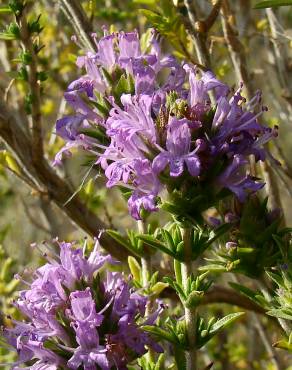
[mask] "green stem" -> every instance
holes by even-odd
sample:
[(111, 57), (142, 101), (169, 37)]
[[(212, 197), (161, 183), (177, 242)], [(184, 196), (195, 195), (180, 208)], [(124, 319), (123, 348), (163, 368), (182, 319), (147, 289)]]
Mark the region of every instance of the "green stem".
[[(190, 350), (186, 352), (186, 370), (197, 370), (197, 362), (196, 339), (196, 335), (197, 317), (196, 308), (191, 308), (191, 309), (184, 307), (185, 314), (185, 318), (188, 341), (190, 348)], [(184, 245), (184, 250), (185, 260), (182, 264), (181, 273), (182, 271), (182, 283), (185, 290), (187, 290), (187, 286), (188, 278), (192, 272), (191, 247), (191, 241), (192, 229), (188, 228), (183, 228), (182, 230)]]
[[(149, 280), (151, 276), (152, 272), (152, 269), (151, 256), (145, 253), (145, 257), (141, 257), (142, 277), (142, 283), (144, 288), (147, 288), (149, 284)], [(150, 297), (149, 299), (145, 309), (145, 316), (148, 317), (152, 312), (152, 301)], [(144, 234), (145, 232), (145, 224), (143, 220), (139, 220), (138, 223), (138, 229), (139, 233)], [(155, 359), (153, 350), (149, 347), (147, 355), (147, 358), (149, 362), (154, 362)]]

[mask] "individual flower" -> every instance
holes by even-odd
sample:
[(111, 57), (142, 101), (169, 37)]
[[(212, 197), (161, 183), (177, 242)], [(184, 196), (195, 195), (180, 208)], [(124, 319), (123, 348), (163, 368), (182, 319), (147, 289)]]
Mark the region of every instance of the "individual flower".
[(196, 154), (196, 149), (191, 152), (191, 133), (187, 119), (177, 119), (171, 116), (167, 129), (166, 150), (156, 156), (153, 162), (153, 169), (155, 173), (160, 173), (169, 163), (170, 171), (170, 176), (177, 177), (183, 173), (184, 169), (185, 164), (191, 176), (198, 176), (200, 172), (200, 162), (199, 158)]
[(252, 177), (246, 174), (244, 170), (244, 166), (248, 164), (247, 160), (245, 160), (242, 156), (236, 155), (231, 163), (222, 174), (218, 177), (218, 182), (222, 187), (226, 188), (235, 193), (238, 198), (241, 202), (245, 201), (248, 192), (255, 192), (262, 188), (264, 184), (252, 179)]

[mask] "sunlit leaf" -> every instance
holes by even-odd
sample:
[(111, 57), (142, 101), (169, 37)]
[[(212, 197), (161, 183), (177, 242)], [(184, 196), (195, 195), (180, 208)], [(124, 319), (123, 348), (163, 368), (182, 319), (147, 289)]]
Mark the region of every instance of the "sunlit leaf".
[(274, 7), (283, 6), (287, 6), (292, 5), (292, 0), (268, 0), (266, 1), (262, 1), (255, 5), (254, 8), (255, 9), (260, 9)]

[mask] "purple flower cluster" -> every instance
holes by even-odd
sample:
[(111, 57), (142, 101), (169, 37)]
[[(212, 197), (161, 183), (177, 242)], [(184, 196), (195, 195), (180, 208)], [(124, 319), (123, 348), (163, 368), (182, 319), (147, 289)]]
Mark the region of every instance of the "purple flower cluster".
[(142, 330), (137, 320), (144, 324), (153, 324), (163, 308), (158, 308), (150, 317), (144, 318), (147, 298), (132, 290), (121, 273), (108, 271), (105, 280), (101, 280), (100, 272), (106, 263), (115, 264), (116, 262), (108, 255), (99, 254), (99, 246), (97, 241), (94, 249), (86, 259), (81, 248), (76, 248), (72, 243), (58, 243), (60, 248), (60, 255), (53, 258), (51, 252), (46, 255), (48, 262), (33, 273), (33, 283), (26, 282), (30, 288), (21, 292), (15, 304), (26, 318), (24, 322), (14, 321), (14, 328), (4, 329), (4, 334), (9, 344), (15, 348), (20, 359), (12, 368), (16, 370), (24, 369), (18, 365), (24, 364), (26, 369), (40, 370), (75, 369), (96, 370), (127, 369), (127, 364), (147, 352), (146, 347), (162, 353), (161, 347), (151, 339), (149, 335)]
[(137, 32), (107, 34), (97, 42), (95, 35), (97, 51), (78, 58), (77, 65), (85, 68), (86, 74), (70, 84), (65, 98), (75, 111), (74, 115), (60, 119), (56, 126), (56, 132), (68, 142), (57, 155), (54, 163), (59, 164), (64, 153), (69, 153), (73, 146), (81, 147), (96, 157), (96, 163), (104, 169), (108, 188), (118, 184), (128, 188), (132, 191), (128, 204), (131, 215), (136, 219), (141, 219), (141, 209), (151, 212), (157, 210), (157, 201), (163, 190), (171, 183), (172, 189), (183, 188), (181, 179), (189, 187), (208, 184), (208, 188), (216, 195), (224, 189), (235, 194), (241, 202), (245, 201), (247, 195), (260, 189), (264, 184), (248, 174), (246, 170), (249, 156), (253, 155), (256, 161), (265, 160), (265, 151), (263, 145), (277, 134), (276, 130), (264, 126), (259, 123), (258, 118), (267, 108), (260, 106), (261, 95), (258, 91), (248, 103), (242, 95), (243, 85), (234, 93), (210, 72), (199, 73), (194, 66), (179, 62), (172, 56), (163, 57), (157, 40), (157, 36), (154, 32), (145, 53), (141, 51), (139, 38)]

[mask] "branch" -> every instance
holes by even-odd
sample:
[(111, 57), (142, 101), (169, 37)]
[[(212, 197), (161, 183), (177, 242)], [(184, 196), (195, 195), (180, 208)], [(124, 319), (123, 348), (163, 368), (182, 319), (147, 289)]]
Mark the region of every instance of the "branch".
[(36, 219), (35, 218), (31, 213), (30, 208), (26, 203), (22, 197), (21, 202), (24, 208), (25, 213), (28, 219), (30, 220), (31, 224), (35, 226), (39, 229), (43, 231), (47, 234), (51, 235), (51, 234), (50, 230), (46, 227), (40, 222)]
[(289, 162), (283, 151), (282, 147), (276, 142), (275, 141), (275, 146), (278, 153), (278, 159), (279, 157), (282, 165), (280, 168), (280, 169), (286, 176), (292, 180), (292, 167)]
[[(256, 304), (246, 297), (232, 289), (224, 287), (218, 285), (214, 285), (213, 287), (209, 289), (205, 295), (199, 305), (205, 305), (219, 303), (224, 303), (239, 307), (257, 313), (261, 314), (265, 314), (266, 311), (260, 306)], [(171, 300), (176, 301), (179, 299), (175, 291), (170, 288), (168, 288), (163, 291), (162, 296), (166, 298), (170, 298)]]
[(237, 36), (238, 35), (237, 31), (235, 27), (235, 17), (232, 11), (228, 0), (223, 0), (222, 11), (222, 16), (221, 18), (223, 31), (225, 40), (227, 44), (230, 55), (235, 71), (236, 77), (239, 82), (243, 82), (246, 89), (247, 97), (249, 99), (251, 98), (253, 89), (251, 85), (247, 68), (247, 63), (246, 61), (244, 48)]
[(21, 33), (21, 40), (24, 47), (25, 51), (29, 53), (31, 57), (31, 60), (28, 66), (29, 71), (28, 74), (28, 80), (30, 88), (30, 92), (32, 99), (31, 109), (32, 125), (32, 160), (35, 162), (42, 158), (44, 154), (43, 147), (42, 128), (41, 109), (41, 101), (40, 84), (38, 80), (37, 65), (37, 53), (34, 46), (29, 32), (26, 14), (25, 9), (19, 21)]
[(254, 322), (255, 327), (258, 332), (259, 335), (270, 358), (270, 359), (274, 366), (275, 370), (280, 370), (280, 362), (276, 352), (275, 351), (271, 344), (265, 329), (260, 320), (255, 313), (252, 313), (251, 315)]
[(214, 24), (219, 15), (222, 3), (222, 0), (213, 1), (214, 3), (213, 7), (210, 13), (206, 19), (204, 22), (203, 20), (203, 22), (205, 26), (205, 32), (208, 32)]
[(206, 43), (206, 34), (204, 28), (204, 23), (199, 21), (197, 15), (195, 8), (194, 2), (191, 0), (184, 0), (184, 4), (187, 11), (188, 17), (187, 21), (185, 18), (185, 23), (192, 37), (197, 55), (198, 57), (199, 63), (206, 67), (209, 70), (211, 65), (210, 62), (210, 58)]
[[(274, 53), (279, 79), (280, 84), (283, 90), (282, 95), (291, 107), (292, 103), (292, 92), (291, 83), (292, 83), (291, 79), (291, 75), (287, 69), (287, 65), (289, 64), (288, 58), (287, 51), (284, 45), (281, 45), (279, 38), (279, 34), (283, 32), (278, 23), (274, 10), (269, 8), (266, 11), (267, 16), (270, 27), (271, 33), (272, 38), (271, 38), (274, 50)], [(291, 108), (290, 111), (291, 114)]]
[[(15, 120), (13, 114), (9, 111), (4, 103), (0, 100), (0, 135), (4, 141), (11, 149), (19, 162), (31, 176), (36, 184), (40, 193), (45, 194), (76, 224), (87, 233), (92, 236), (98, 236), (99, 232), (107, 228), (107, 225), (98, 218), (84, 204), (78, 196), (73, 197), (71, 201), (67, 202), (72, 195), (72, 191), (68, 184), (61, 178), (56, 173), (44, 158), (40, 158), (37, 162), (33, 161), (32, 147), (32, 143), (28, 135), (23, 132)], [(102, 233), (100, 240), (102, 246), (110, 253), (118, 259), (125, 260), (129, 253), (124, 249), (105, 233)]]

